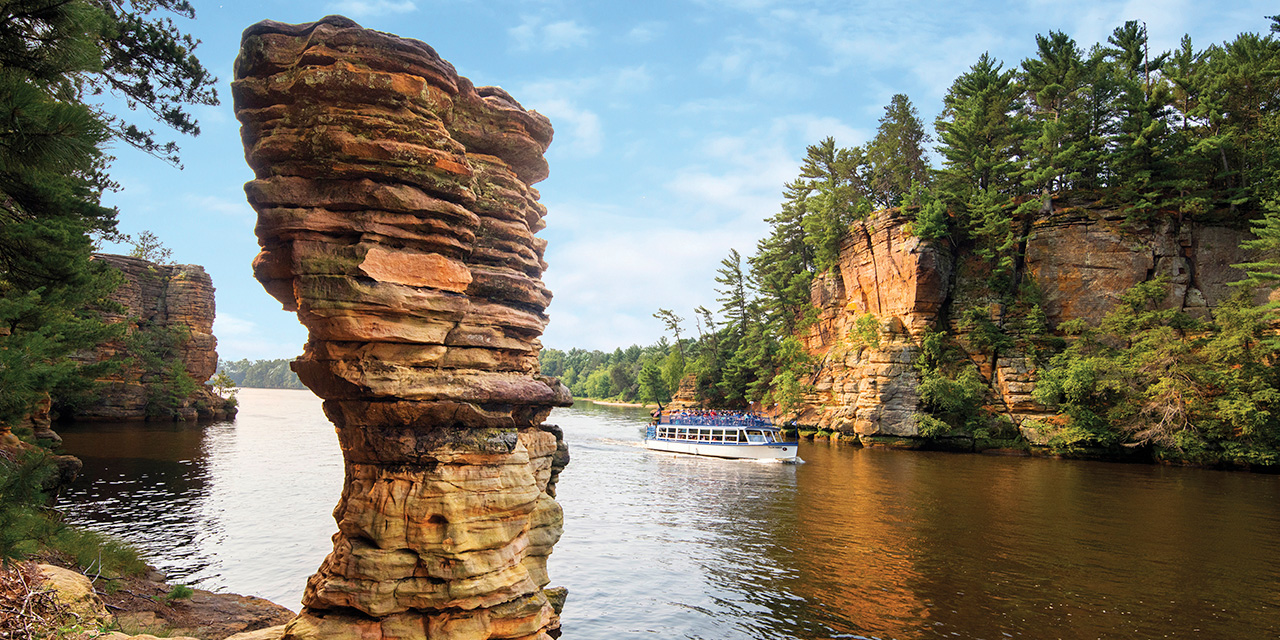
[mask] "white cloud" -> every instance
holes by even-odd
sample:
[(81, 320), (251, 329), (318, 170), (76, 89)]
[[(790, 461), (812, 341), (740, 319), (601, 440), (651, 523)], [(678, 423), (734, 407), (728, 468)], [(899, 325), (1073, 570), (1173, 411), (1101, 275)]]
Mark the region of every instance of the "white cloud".
[(665, 29), (665, 24), (658, 22), (643, 22), (632, 27), (626, 34), (625, 39), (631, 43), (642, 44), (650, 42), (657, 38)]
[(226, 313), (218, 313), (215, 318), (214, 327), (214, 334), (218, 336), (239, 336), (252, 335), (257, 332), (257, 326), (254, 322)]
[(546, 23), (541, 17), (525, 16), (520, 25), (508, 29), (517, 50), (529, 50), (552, 51), (583, 46), (587, 45), (591, 32), (590, 28), (580, 25), (575, 20), (565, 20)]
[(213, 213), (238, 219), (256, 221), (256, 214), (248, 202), (242, 199), (238, 200), (231, 200), (210, 195), (186, 194), (183, 198), (185, 205), (193, 211), (200, 213)]
[(603, 147), (604, 135), (599, 116), (592, 111), (579, 107), (570, 100), (562, 98), (552, 98), (535, 101), (531, 100), (524, 103), (551, 119), (557, 135), (548, 154), (564, 153), (574, 157), (591, 157), (599, 154)]
[[(691, 321), (693, 308), (699, 305), (714, 305), (714, 271), (731, 246), (750, 254), (760, 230), (755, 224), (727, 224), (699, 231), (684, 227), (679, 220), (639, 225), (610, 215), (608, 207), (592, 209), (589, 205), (574, 218), (594, 220), (589, 233), (580, 229), (576, 238), (559, 242), (547, 257), (551, 266), (543, 278), (556, 296), (549, 311), (552, 319), (542, 342), (548, 346), (608, 349), (631, 344), (652, 344), (662, 332), (662, 326), (651, 316), (659, 307), (670, 308)], [(555, 211), (574, 207), (559, 205)]]
[(358, 18), (383, 16), (393, 14), (402, 14), (416, 11), (417, 7), (414, 0), (338, 0), (327, 4), (325, 8), (326, 12), (332, 12)]
[(868, 133), (834, 118), (807, 114), (794, 114), (774, 119), (736, 135), (707, 135), (681, 163), (672, 165), (660, 190), (633, 198), (628, 193), (607, 203), (546, 201), (551, 214), (545, 236), (549, 238), (547, 284), (556, 294), (544, 343), (557, 349), (574, 347), (608, 349), (629, 344), (651, 344), (664, 330), (651, 316), (661, 306), (689, 319), (688, 328), (692, 333), (693, 309), (700, 304), (715, 308), (715, 271), (732, 247), (746, 257), (754, 253), (757, 240), (769, 231), (764, 219), (777, 211), (783, 184), (795, 177), (804, 146), (831, 134), (844, 146), (864, 142)]

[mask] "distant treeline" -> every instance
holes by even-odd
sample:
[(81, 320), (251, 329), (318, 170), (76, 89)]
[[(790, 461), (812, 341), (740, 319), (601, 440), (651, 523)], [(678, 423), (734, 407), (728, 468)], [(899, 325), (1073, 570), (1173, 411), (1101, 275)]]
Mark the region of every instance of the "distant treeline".
[(247, 359), (243, 359), (236, 361), (219, 361), (219, 371), (225, 372), (238, 387), (298, 389), (306, 388), (290, 368), (291, 359), (261, 360), (251, 361)]
[(565, 351), (545, 347), (540, 354), (541, 371), (545, 375), (559, 377), (576, 397), (633, 402), (669, 402), (677, 387), (685, 369), (682, 351), (671, 345), (663, 338), (647, 348), (635, 345), (609, 353), (597, 350), (590, 351), (576, 348)]

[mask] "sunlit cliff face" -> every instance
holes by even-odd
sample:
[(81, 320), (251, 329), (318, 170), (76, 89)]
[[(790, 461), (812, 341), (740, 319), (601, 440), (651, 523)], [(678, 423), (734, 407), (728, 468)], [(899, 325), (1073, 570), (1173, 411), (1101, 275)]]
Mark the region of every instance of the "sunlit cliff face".
[(248, 162), (256, 174), (245, 190), (259, 216), (257, 231), (262, 251), (253, 263), (256, 277), (309, 329), (309, 342), (293, 369), (325, 403), (325, 412), (337, 427), (347, 467), (333, 551), (307, 585), (303, 613), (288, 626), (287, 638), (534, 638), (558, 627), (558, 617), (546, 596), (546, 558), (561, 533), (562, 514), (554, 498), (556, 477), (569, 458), (558, 428), (541, 424), (553, 407), (572, 403), (560, 382), (539, 376), (537, 358), (551, 294), (542, 283), (544, 242), (534, 237), (546, 212), (531, 185), (548, 175), (543, 153), (553, 137), (549, 120), (522, 107), (500, 88), (475, 88), (426, 44), (364, 29), (344, 17), (331, 17), (307, 25), (261, 22), (245, 31), (232, 88)]

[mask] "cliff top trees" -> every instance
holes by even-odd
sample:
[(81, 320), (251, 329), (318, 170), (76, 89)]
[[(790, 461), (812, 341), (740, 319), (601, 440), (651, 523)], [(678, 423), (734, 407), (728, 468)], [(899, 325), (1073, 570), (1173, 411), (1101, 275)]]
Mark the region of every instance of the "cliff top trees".
[(866, 160), (870, 168), (869, 193), (871, 201), (879, 208), (903, 205), (914, 185), (927, 185), (932, 181), (924, 147), (932, 140), (924, 130), (916, 110), (906, 95), (895, 93), (880, 120), (876, 136), (867, 147)]
[(944, 99), (943, 110), (935, 123), (943, 165), (937, 173), (938, 189), (949, 202), (964, 203), (977, 192), (992, 189), (1002, 193), (1014, 191), (1018, 182), (1020, 147), (1026, 124), (1017, 115), (1020, 105), (1014, 70), (1003, 71), (1003, 65), (984, 53), (968, 71), (955, 80)]

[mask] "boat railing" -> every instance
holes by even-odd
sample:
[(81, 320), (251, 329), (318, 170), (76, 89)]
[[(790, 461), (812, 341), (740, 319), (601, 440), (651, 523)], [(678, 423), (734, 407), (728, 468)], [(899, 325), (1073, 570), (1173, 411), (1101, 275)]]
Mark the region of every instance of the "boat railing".
[(771, 421), (762, 417), (753, 415), (706, 416), (702, 415), (671, 415), (663, 414), (659, 420), (659, 424), (665, 424), (687, 426), (734, 427), (750, 427), (763, 428), (772, 427)]

